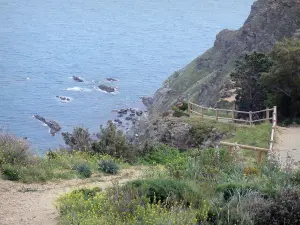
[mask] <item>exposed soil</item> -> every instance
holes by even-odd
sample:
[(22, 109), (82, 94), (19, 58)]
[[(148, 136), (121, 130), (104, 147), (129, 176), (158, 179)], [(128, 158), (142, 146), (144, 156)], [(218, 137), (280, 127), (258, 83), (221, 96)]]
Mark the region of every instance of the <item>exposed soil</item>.
[(282, 127), (278, 127), (277, 130), (275, 148), (275, 150), (279, 151), (282, 162), (284, 166), (285, 164), (288, 156), (292, 156), (295, 163), (295, 165), (299, 166), (300, 164), (300, 127), (292, 127), (286, 128)]
[(114, 182), (121, 184), (135, 179), (141, 175), (142, 168), (136, 166), (135, 168), (122, 170), (119, 175), (111, 176), (94, 177), (87, 179), (78, 179), (56, 182), (48, 182), (44, 184), (27, 184), (14, 182), (0, 179), (0, 225), (53, 225), (58, 223), (59, 212), (57, 210), (54, 203), (59, 196), (76, 188), (89, 187), (99, 187), (102, 189), (112, 186)]

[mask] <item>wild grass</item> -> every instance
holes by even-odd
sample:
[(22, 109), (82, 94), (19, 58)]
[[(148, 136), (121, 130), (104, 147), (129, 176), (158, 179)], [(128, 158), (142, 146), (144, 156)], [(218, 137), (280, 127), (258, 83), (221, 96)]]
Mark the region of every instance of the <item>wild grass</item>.
[[(110, 156), (104, 155), (92, 155), (88, 153), (82, 152), (72, 152), (62, 151), (60, 152), (55, 152), (51, 157), (47, 156), (43, 157), (36, 157), (34, 162), (25, 164), (7, 163), (0, 165), (0, 169), (2, 173), (2, 178), (6, 179), (11, 180), (19, 181), (27, 183), (38, 182), (43, 182), (53, 180), (69, 179), (78, 178), (87, 178), (91, 176), (101, 176), (102, 172), (98, 170), (98, 162), (101, 160), (105, 160), (112, 159)], [(125, 165), (120, 161), (113, 159), (118, 163)]]

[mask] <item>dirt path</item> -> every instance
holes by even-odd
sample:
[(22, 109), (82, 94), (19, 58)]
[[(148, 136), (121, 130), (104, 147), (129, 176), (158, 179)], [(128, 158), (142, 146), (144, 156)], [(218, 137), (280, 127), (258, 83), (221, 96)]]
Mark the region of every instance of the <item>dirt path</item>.
[(285, 165), (287, 160), (287, 157), (291, 155), (295, 161), (295, 165), (299, 166), (300, 162), (300, 127), (292, 127), (288, 128), (278, 127), (277, 130), (275, 148), (275, 150), (279, 151), (282, 161), (283, 165)]
[(95, 186), (97, 186), (103, 189), (112, 186), (112, 182), (117, 182), (121, 184), (134, 179), (141, 175), (142, 168), (136, 167), (133, 169), (123, 169), (119, 175), (98, 177), (83, 180), (79, 179), (57, 182), (51, 182), (44, 184), (26, 184), (13, 182), (0, 179), (0, 225), (53, 225), (57, 224), (59, 214), (54, 205), (54, 203), (57, 197), (76, 188)]

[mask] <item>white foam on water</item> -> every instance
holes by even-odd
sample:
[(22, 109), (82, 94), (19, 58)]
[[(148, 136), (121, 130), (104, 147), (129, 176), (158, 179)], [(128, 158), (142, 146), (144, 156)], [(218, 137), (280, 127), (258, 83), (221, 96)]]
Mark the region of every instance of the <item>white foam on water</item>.
[(91, 92), (92, 90), (88, 88), (74, 87), (70, 87), (72, 88), (67, 88), (64, 90), (70, 91), (85, 92)]

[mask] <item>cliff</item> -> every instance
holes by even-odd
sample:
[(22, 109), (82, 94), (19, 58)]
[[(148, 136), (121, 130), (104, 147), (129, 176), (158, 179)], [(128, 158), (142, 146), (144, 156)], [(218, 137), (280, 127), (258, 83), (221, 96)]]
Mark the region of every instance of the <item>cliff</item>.
[(179, 101), (185, 101), (189, 100), (199, 104), (215, 107), (222, 103), (226, 103), (226, 98), (233, 94), (230, 90), (232, 87), (229, 78), (230, 73), (233, 69), (234, 63), (236, 59), (248, 52), (256, 51), (263, 52), (269, 52), (276, 42), (294, 35), (299, 35), (300, 23), (300, 0), (257, 0), (252, 6), (250, 14), (242, 27), (238, 30), (222, 30), (217, 36), (213, 47), (187, 65), (187, 66), (176, 72), (165, 81), (163, 87), (156, 91), (151, 108), (152, 113), (161, 113), (169, 109), (174, 104)]

